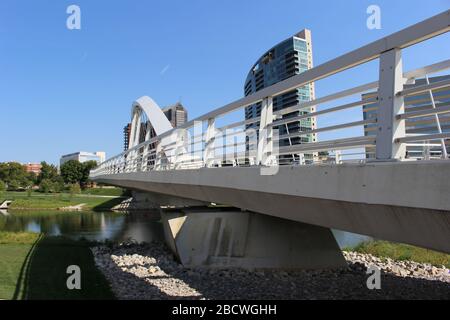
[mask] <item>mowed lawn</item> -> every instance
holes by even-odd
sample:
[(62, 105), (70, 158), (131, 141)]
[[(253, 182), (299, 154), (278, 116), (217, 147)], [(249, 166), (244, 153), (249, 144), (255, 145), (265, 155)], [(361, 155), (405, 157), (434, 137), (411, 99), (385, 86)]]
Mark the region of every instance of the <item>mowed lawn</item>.
[(124, 199), (124, 197), (120, 197), (116, 195), (109, 196), (96, 194), (79, 194), (71, 195), (67, 193), (49, 194), (45, 194), (37, 192), (33, 192), (29, 195), (25, 192), (5, 192), (0, 195), (0, 203), (4, 200), (12, 200), (11, 209), (55, 209), (63, 207), (72, 206), (84, 203), (85, 204), (84, 209), (89, 210), (109, 210), (114, 206), (121, 203)]
[[(89, 243), (85, 241), (76, 241), (60, 237), (50, 237), (40, 234), (24, 232), (17, 233), (5, 232), (0, 232), (0, 299), (83, 299), (115, 299), (108, 283), (102, 274), (95, 266), (94, 259), (89, 247)], [(81, 290), (69, 290), (66, 283), (69, 276), (66, 271), (69, 265), (78, 265), (81, 270)]]
[(33, 245), (40, 239), (40, 234), (23, 232), (19, 233), (12, 233), (0, 232), (0, 299), (13, 299), (17, 296), (22, 294), (23, 287), (21, 288), (20, 276), (23, 268), (26, 268), (26, 262), (30, 252), (32, 252)]

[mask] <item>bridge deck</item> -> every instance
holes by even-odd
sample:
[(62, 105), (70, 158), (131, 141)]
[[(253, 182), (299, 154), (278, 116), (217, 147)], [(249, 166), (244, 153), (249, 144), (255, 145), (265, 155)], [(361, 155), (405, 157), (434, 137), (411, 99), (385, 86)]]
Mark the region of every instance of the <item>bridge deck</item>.
[(94, 177), (95, 181), (133, 189), (177, 196), (210, 202), (225, 204), (261, 213), (301, 222), (363, 234), (382, 239), (408, 243), (442, 251), (450, 252), (450, 161), (416, 161), (414, 162), (386, 162), (362, 164), (329, 165), (315, 166), (280, 166), (277, 174), (269, 176), (261, 175), (261, 167), (241, 167), (209, 168), (194, 170), (153, 171), (116, 174)]

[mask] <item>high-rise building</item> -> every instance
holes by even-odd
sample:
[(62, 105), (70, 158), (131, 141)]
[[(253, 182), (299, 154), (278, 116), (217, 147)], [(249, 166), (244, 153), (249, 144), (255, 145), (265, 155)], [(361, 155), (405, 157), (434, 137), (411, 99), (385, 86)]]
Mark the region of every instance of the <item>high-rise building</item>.
[[(185, 107), (178, 101), (176, 104), (162, 108), (163, 113), (164, 113), (171, 124), (175, 128), (187, 122), (188, 118), (188, 113)], [(142, 124), (141, 125), (140, 135), (139, 140), (140, 143), (144, 141), (146, 136), (147, 130), (150, 130), (150, 134), (149, 136), (151, 140), (156, 135), (150, 123), (148, 125)], [(131, 127), (131, 123), (129, 123), (123, 128), (124, 142), (124, 151), (128, 150), (130, 143)]]
[[(406, 134), (433, 134), (438, 133), (438, 127), (435, 115), (422, 116), (411, 118), (405, 120), (405, 127)], [(434, 140), (426, 142), (410, 143), (406, 144), (407, 157), (412, 158), (422, 158), (427, 156), (436, 157), (440, 157), (442, 154), (441, 140)], [(405, 113), (430, 109), (433, 108), (430, 92), (423, 92), (404, 97), (405, 107)], [(448, 106), (450, 102), (450, 87), (443, 87), (445, 88), (436, 89), (432, 91), (435, 107)], [(374, 102), (369, 104), (363, 105), (363, 116), (364, 120), (377, 118), (378, 102)], [(450, 132), (450, 113), (439, 114), (438, 117), (442, 132)], [(376, 123), (364, 125), (364, 134), (367, 136), (376, 135), (377, 125)], [(414, 83), (406, 84), (404, 88), (409, 88), (420, 85), (426, 84), (426, 79), (417, 79)], [(429, 78), (429, 83), (432, 83), (450, 79), (449, 75), (434, 77)], [(366, 158), (375, 158), (375, 147), (366, 147)], [(377, 92), (371, 92), (362, 95), (363, 100), (377, 97)], [(450, 153), (450, 138), (445, 141), (447, 152)]]
[(130, 141), (131, 127), (131, 123), (126, 124), (123, 129), (124, 143), (124, 151), (128, 150)]
[(95, 161), (99, 164), (105, 161), (106, 157), (106, 156), (105, 152), (100, 151), (94, 153), (81, 151), (79, 152), (73, 153), (61, 156), (60, 161), (60, 165), (61, 165), (70, 160), (75, 160), (81, 162), (81, 163), (89, 161)]
[[(169, 121), (172, 125), (173, 129), (180, 126), (187, 122), (188, 117), (188, 113), (185, 107), (179, 102), (175, 103), (177, 104), (172, 105), (162, 108), (163, 113), (164, 113)], [(150, 136), (150, 138), (152, 138), (156, 135), (152, 127), (150, 126), (151, 131)]]
[(179, 126), (187, 122), (188, 115), (187, 111), (180, 102), (179, 102), (174, 105), (168, 106), (163, 108), (162, 110), (163, 112), (171, 123), (174, 128)]
[[(244, 92), (246, 96), (312, 68), (313, 66), (311, 30), (305, 29), (295, 35), (283, 41), (272, 48), (263, 55), (253, 66), (249, 72), (244, 85)], [(297, 105), (303, 102), (315, 99), (315, 87), (313, 82), (302, 87), (277, 96), (273, 97), (273, 112)], [(293, 121), (284, 125), (273, 127), (279, 130), (279, 135), (290, 134), (298, 132), (308, 131), (316, 128), (316, 119), (314, 117)], [(315, 133), (280, 140), (280, 147), (285, 146), (318, 141)], [(245, 108), (245, 119), (258, 118), (261, 114), (262, 103), (261, 102)], [(317, 109), (313, 106), (283, 115), (283, 119), (313, 112)], [(247, 126), (246, 128), (259, 128), (259, 123), (255, 123)], [(305, 154), (305, 160), (312, 160), (313, 154)], [(280, 157), (282, 159), (290, 161), (291, 157)]]

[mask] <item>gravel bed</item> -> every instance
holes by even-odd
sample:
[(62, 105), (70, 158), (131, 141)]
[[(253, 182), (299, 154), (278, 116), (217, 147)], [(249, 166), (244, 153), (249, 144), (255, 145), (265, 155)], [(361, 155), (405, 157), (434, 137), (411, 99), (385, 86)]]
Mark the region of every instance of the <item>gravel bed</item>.
[[(370, 255), (353, 252), (343, 252), (349, 267), (335, 270), (286, 271), (278, 270), (252, 270), (234, 269), (186, 268), (178, 263), (165, 245), (158, 243), (144, 244), (124, 243), (112, 246), (98, 246), (92, 248), (96, 264), (110, 282), (113, 291), (119, 299), (450, 299), (450, 274), (448, 269), (443, 266), (439, 268), (430, 265), (407, 261), (395, 261), (391, 259), (381, 259)], [(368, 290), (366, 282), (369, 276), (366, 271), (369, 266), (375, 266), (381, 269), (381, 289)]]

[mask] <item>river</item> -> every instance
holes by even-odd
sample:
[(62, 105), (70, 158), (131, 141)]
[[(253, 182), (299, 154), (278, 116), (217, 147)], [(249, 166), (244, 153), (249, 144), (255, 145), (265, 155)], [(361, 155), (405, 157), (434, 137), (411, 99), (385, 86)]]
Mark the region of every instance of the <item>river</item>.
[[(64, 236), (74, 239), (84, 238), (89, 240), (102, 241), (106, 240), (117, 241), (123, 241), (131, 238), (139, 242), (163, 241), (163, 228), (157, 211), (151, 212), (128, 213), (102, 212), (66, 212), (38, 210), (22, 211), (15, 210), (13, 211), (0, 211), (0, 231), (8, 231), (17, 232), (22, 231), (41, 232), (51, 236)], [(336, 230), (332, 231), (340, 247), (352, 247), (363, 241), (370, 241), (369, 237)]]

